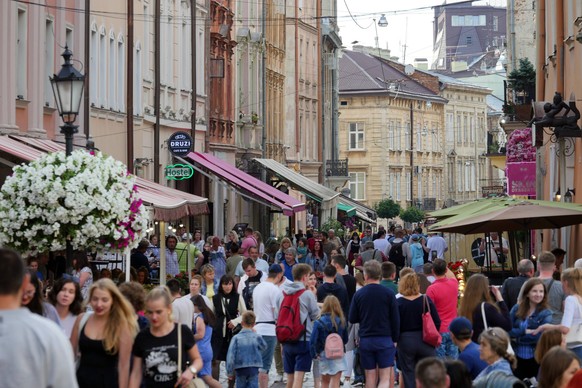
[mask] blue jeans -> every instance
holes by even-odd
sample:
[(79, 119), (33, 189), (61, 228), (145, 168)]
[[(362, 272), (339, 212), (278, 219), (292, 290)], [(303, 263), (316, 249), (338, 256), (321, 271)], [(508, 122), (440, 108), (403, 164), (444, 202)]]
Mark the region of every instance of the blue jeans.
[(236, 388), (258, 388), (258, 374), (253, 374), (255, 375), (245, 375), (241, 376), (237, 375), (236, 378)]
[(445, 333), (441, 333), (442, 338), (442, 342), (440, 346), (436, 350), (436, 354), (438, 358), (443, 359), (451, 359), (453, 360), (458, 359), (458, 349), (452, 341), (451, 337), (450, 332)]
[(267, 343), (267, 347), (262, 353), (262, 357), (263, 367), (259, 369), (261, 373), (269, 373), (273, 361), (273, 357), (277, 340), (276, 336), (262, 336), (263, 340)]
[(582, 346), (579, 346), (574, 348), (568, 349), (575, 353), (578, 358), (582, 363)]

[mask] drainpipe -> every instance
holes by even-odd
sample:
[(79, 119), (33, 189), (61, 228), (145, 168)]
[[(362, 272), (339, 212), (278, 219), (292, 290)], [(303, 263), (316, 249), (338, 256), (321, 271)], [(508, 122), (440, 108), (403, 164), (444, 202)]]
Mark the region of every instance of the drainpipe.
[(85, 9), (84, 18), (85, 26), (84, 43), (85, 47), (84, 58), (85, 79), (84, 80), (84, 94), (83, 99), (84, 111), (83, 113), (84, 129), (87, 142), (90, 136), (90, 88), (90, 77), (92, 76), (90, 66), (90, 34), (91, 36), (90, 27), (90, 0), (85, 0)]
[[(546, 35), (545, 28), (545, 0), (537, 0), (536, 5), (536, 49), (537, 55), (536, 62), (536, 101), (543, 101), (545, 92), (545, 74), (544, 70), (545, 56), (545, 39)], [(545, 195), (544, 191), (545, 185), (545, 181), (551, 181), (553, 177), (553, 173), (550, 168), (546, 170), (549, 176), (544, 176), (543, 171), (545, 168), (546, 147), (543, 146), (536, 149), (536, 174), (538, 178), (536, 181), (536, 199), (544, 199)], [(536, 231), (536, 238), (535, 245), (538, 251), (542, 249), (542, 230)], [(550, 241), (550, 233), (544, 233), (546, 238), (543, 241)]]
[(155, 70), (154, 77), (154, 112), (155, 116), (154, 135), (154, 180), (156, 183), (160, 183), (160, 94), (161, 90), (160, 75), (160, 67), (161, 61), (160, 48), (161, 18), (161, 0), (157, 0), (155, 4), (154, 25), (154, 48), (155, 52), (154, 59), (154, 66)]
[(134, 116), (133, 105), (134, 95), (133, 91), (134, 85), (134, 23), (133, 19), (134, 15), (134, 0), (127, 0), (127, 12), (128, 42), (126, 46), (127, 50), (127, 64), (128, 62), (126, 78), (126, 114), (127, 164), (128, 171), (134, 171), (134, 138), (133, 134), (134, 128)]
[(516, 37), (515, 26), (515, 0), (509, 0), (510, 10), (509, 12), (510, 16), (510, 22), (509, 31), (511, 42), (511, 66), (512, 66), (511, 70), (515, 70), (517, 65), (516, 64), (516, 42), (515, 35)]
[[(322, 164), (323, 178), (324, 186), (328, 181), (326, 163), (327, 162), (326, 145), (326, 139), (325, 104), (324, 102), (326, 94), (326, 76), (325, 78), (326, 67), (324, 57), (320, 56), (321, 70), (319, 86), (320, 85), (319, 91), (320, 95), (319, 103), (321, 115), (321, 132), (323, 133), (321, 146), (322, 152)], [(322, 46), (321, 52), (324, 48), (326, 37), (324, 37), (321, 44)], [(318, 24), (322, 21), (318, 20)], [(332, 158), (333, 161), (333, 155)]]

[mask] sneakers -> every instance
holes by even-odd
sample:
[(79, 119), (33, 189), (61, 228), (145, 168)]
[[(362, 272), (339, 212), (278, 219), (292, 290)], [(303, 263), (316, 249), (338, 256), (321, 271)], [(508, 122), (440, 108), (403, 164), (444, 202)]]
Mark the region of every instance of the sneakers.
[(354, 380), (351, 384), (352, 387), (364, 387), (364, 382), (360, 380)]
[(283, 383), (286, 382), (285, 375), (286, 374), (278, 374), (276, 380), (275, 378), (275, 382), (279, 382)]

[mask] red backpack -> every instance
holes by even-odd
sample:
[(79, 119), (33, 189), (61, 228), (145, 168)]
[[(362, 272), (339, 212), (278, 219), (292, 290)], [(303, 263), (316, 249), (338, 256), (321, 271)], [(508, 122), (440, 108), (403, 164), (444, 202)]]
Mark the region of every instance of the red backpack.
[(288, 295), (283, 293), (284, 297), (280, 309), (276, 325), (276, 332), (277, 340), (282, 343), (299, 341), (301, 337), (305, 335), (306, 331), (305, 322), (301, 322), (300, 311), (300, 303), (299, 299), (305, 290), (301, 290), (296, 293)]

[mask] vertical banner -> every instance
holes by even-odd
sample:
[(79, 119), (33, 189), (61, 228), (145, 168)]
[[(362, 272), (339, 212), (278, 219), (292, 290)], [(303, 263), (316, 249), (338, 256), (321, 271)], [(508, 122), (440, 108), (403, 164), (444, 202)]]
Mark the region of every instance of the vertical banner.
[(508, 195), (531, 196), (536, 196), (536, 162), (514, 162), (512, 163), (507, 163), (506, 167), (507, 187)]

